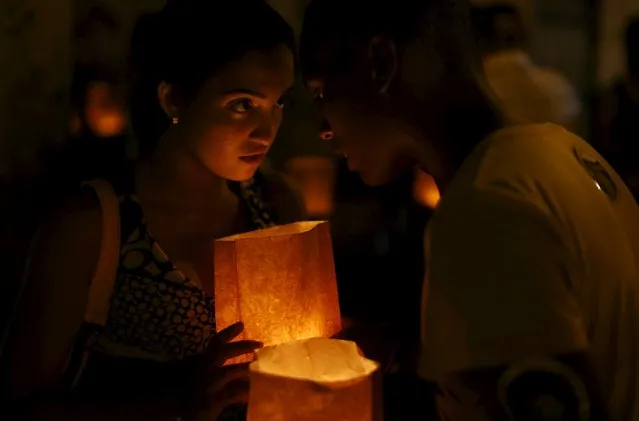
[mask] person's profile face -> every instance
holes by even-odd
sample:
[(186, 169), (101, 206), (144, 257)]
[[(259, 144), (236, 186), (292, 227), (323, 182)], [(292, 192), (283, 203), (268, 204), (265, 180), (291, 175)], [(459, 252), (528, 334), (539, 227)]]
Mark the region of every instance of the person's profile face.
[[(321, 120), (319, 124), (319, 134), (320, 138), (331, 143), (336, 153), (346, 156), (350, 170), (359, 173), (364, 182), (374, 186), (384, 184), (402, 172), (407, 165), (397, 124), (392, 102), (382, 95), (371, 77), (370, 63), (363, 54), (353, 60), (352, 65), (338, 71), (305, 72), (305, 84), (313, 96), (320, 110)], [(332, 67), (317, 62), (335, 55), (325, 51), (318, 51), (315, 58), (317, 67), (326, 69)]]
[(252, 177), (264, 159), (272, 144), (282, 120), (283, 97), (293, 84), (294, 78), (294, 64), (293, 55), (288, 47), (282, 45), (270, 50), (248, 52), (239, 60), (231, 63), (219, 73), (207, 81), (195, 99), (180, 116), (179, 124), (184, 126), (189, 132), (189, 141), (186, 145), (198, 160), (204, 164), (210, 171), (225, 179), (236, 181), (243, 181)]

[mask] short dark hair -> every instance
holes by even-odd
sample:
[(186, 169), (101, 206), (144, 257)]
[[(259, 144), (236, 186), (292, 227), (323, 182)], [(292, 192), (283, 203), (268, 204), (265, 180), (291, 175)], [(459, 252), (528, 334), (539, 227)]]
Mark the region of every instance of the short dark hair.
[(629, 71), (634, 74), (639, 74), (639, 15), (630, 19), (626, 27), (625, 36), (625, 42)]
[(131, 124), (139, 145), (140, 153), (144, 155), (152, 152), (158, 140), (170, 125), (170, 121), (160, 106), (157, 97), (157, 88), (160, 82), (164, 81), (173, 85), (184, 100), (191, 101), (208, 79), (223, 70), (229, 63), (238, 60), (248, 52), (266, 50), (283, 44), (295, 51), (293, 30), (283, 18), (264, 0), (172, 0), (160, 12), (141, 16), (136, 23), (132, 36), (129, 60), (133, 85), (130, 92)]
[[(472, 47), (469, 17), (469, 4), (466, 0), (312, 0), (306, 10), (300, 43), (300, 58), (305, 78), (342, 70), (348, 66), (353, 56), (354, 49), (377, 35), (386, 35), (392, 37), (398, 45), (402, 46), (409, 40), (420, 38), (442, 52), (449, 59), (466, 57), (466, 52)], [(316, 51), (333, 46), (331, 63), (319, 63), (314, 59)]]

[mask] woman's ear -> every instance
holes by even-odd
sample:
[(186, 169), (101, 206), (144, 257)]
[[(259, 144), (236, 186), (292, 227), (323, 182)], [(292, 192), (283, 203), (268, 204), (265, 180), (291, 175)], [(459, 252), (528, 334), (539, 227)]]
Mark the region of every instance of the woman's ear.
[(157, 91), (158, 101), (161, 107), (164, 111), (169, 119), (176, 121), (175, 119), (179, 118), (179, 108), (176, 102), (176, 93), (172, 85), (164, 81), (162, 81), (158, 86)]

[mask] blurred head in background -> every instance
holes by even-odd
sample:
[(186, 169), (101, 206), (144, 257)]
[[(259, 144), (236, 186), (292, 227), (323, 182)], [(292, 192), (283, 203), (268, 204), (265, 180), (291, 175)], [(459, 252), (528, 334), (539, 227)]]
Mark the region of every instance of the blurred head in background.
[(472, 11), (472, 18), (474, 29), (479, 47), (482, 54), (489, 54), (502, 51), (515, 50), (527, 50), (528, 46), (528, 41), (524, 21), (516, 6), (506, 3), (501, 3), (480, 7), (474, 7)]
[(161, 12), (141, 17), (134, 30), (130, 55), (133, 85), (131, 92), (131, 111), (132, 125), (142, 157), (165, 156), (185, 156), (221, 178), (237, 181), (248, 179), (254, 174), (270, 147), (281, 122), (284, 96), (294, 81), (294, 38), (292, 30), (282, 17), (263, 0), (210, 1), (204, 0), (178, 0), (169, 2)]
[(85, 13), (81, 15), (74, 28), (74, 46), (75, 64), (71, 91), (74, 111), (71, 123), (71, 135), (80, 137), (90, 135), (100, 138), (109, 138), (121, 135), (126, 127), (126, 117), (124, 99), (120, 84), (121, 62), (120, 33), (122, 26), (118, 16), (103, 4), (95, 4)]
[(553, 69), (537, 66), (529, 54), (528, 38), (523, 17), (516, 6), (506, 3), (497, 3), (484, 6), (474, 6), (471, 15), (477, 45), (482, 55), (484, 71), (487, 82), (499, 101), (502, 108), (510, 120), (522, 123), (541, 123), (552, 122), (576, 130), (582, 108), (580, 99), (572, 84), (565, 76)]
[(89, 9), (76, 23), (74, 30), (75, 56), (77, 62), (84, 64), (101, 65), (109, 68), (118, 58), (119, 48), (119, 33), (122, 28), (121, 22), (116, 14), (103, 4), (96, 4)]

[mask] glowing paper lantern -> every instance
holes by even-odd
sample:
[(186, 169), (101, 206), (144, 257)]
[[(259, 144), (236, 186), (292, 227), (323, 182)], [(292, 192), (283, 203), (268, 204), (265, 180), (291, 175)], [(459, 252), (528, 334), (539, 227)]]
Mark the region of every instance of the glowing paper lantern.
[(381, 393), (378, 364), (359, 355), (355, 343), (333, 339), (315, 338), (308, 340), (293, 342), (262, 349), (257, 352), (257, 360), (250, 364), (250, 379), (251, 383), (247, 421), (382, 421)]
[(304, 201), (306, 212), (312, 217), (324, 217), (328, 216), (333, 212), (334, 202), (334, 187), (336, 178), (334, 161), (330, 158), (305, 156), (291, 158), (286, 165), (286, 173), (299, 191)]
[(413, 196), (416, 202), (431, 209), (435, 209), (439, 202), (440, 198), (440, 194), (438, 189), (432, 176), (418, 169), (415, 174), (413, 189)]
[(266, 346), (315, 337), (329, 337), (340, 331), (341, 324), (332, 248), (328, 222), (300, 222), (237, 235), (217, 240), (214, 249), (216, 323), (218, 331), (240, 320), (244, 323), (243, 338), (260, 341)]

